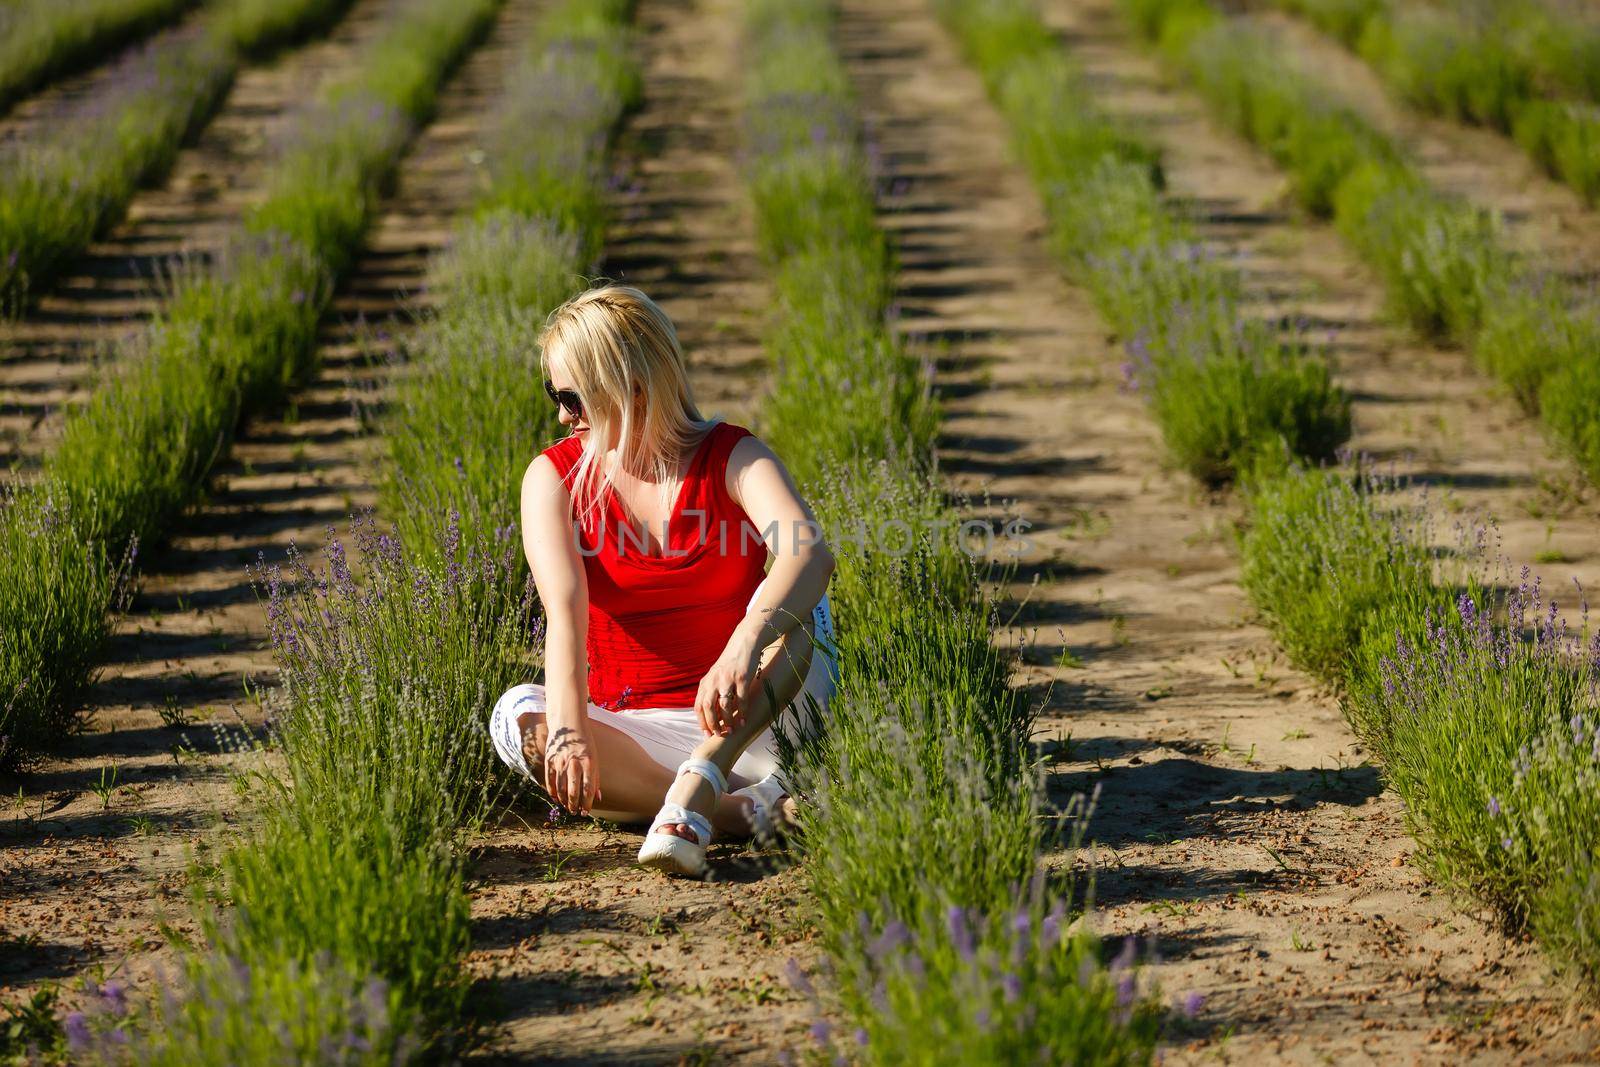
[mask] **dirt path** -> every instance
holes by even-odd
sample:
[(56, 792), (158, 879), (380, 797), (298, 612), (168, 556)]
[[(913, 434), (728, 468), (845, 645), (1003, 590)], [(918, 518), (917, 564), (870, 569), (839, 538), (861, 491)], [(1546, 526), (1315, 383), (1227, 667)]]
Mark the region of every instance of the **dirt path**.
[(1591, 282), (1600, 272), (1600, 213), (1589, 208), (1575, 191), (1547, 176), (1512, 139), (1486, 128), (1423, 115), (1398, 103), (1369, 65), (1308, 23), (1277, 11), (1262, 11), (1255, 17), (1274, 34), (1280, 48), (1307, 71), (1316, 76), (1407, 149), (1430, 181), (1438, 188), (1501, 213), (1510, 243), (1536, 269), (1554, 269)]
[(19, 462), (30, 467), (56, 438), (64, 405), (80, 402), (92, 384), (95, 359), (111, 355), (111, 345), (142, 328), (159, 305), (160, 279), (187, 258), (214, 255), (261, 193), (261, 179), (291, 121), (325, 78), (347, 68), (354, 52), (383, 26), (385, 0), (359, 0), (326, 37), (288, 52), (268, 65), (242, 68), (224, 102), (194, 143), (181, 150), (166, 181), (136, 194), (123, 221), (87, 250), (26, 318), (0, 322), (0, 467)]
[[(803, 1043), (808, 1009), (780, 978), (787, 958), (814, 955), (800, 920), (799, 873), (775, 869), (780, 857), (749, 852), (740, 844), (712, 848), (716, 882), (673, 881), (634, 866), (639, 832), (580, 825), (544, 830), (541, 803), (530, 799), (514, 820), (487, 836), (478, 873), (487, 883), (475, 902), (477, 957), (504, 1024), (483, 1055), (490, 1062), (588, 1063), (773, 1062), (777, 1051)], [(627, 120), (619, 148), (620, 163), (632, 173), (619, 192), (605, 267), (608, 277), (638, 285), (661, 302), (680, 330), (701, 412), (748, 425), (766, 377), (758, 337), (766, 299), (744, 190), (737, 172), (740, 4), (735, 0), (642, 0), (638, 10), (646, 97), (642, 108)]]
[[(426, 255), (444, 244), (453, 219), (470, 201), (474, 178), (469, 157), (483, 116), (539, 5), (539, 0), (510, 0), (492, 36), (471, 55), (443, 92), (437, 120), (421, 132), (353, 273), (322, 327), (323, 369), (283, 415), (249, 424), (215, 478), (211, 498), (185, 522), (167, 550), (143, 560), (143, 589), (117, 630), (104, 674), (94, 692), (91, 729), (60, 757), (6, 788), (23, 790), (24, 803), (10, 805), (0, 829), (0, 991), (69, 976), (96, 964), (143, 974), (157, 958), (155, 921), (160, 911), (183, 916), (185, 854), (215, 822), (235, 819), (231, 775), (257, 757), (228, 752), (207, 723), (260, 725), (260, 709), (244, 696), (243, 679), (269, 684), (273, 668), (264, 617), (245, 569), (261, 556), (280, 561), (291, 543), (315, 551), (327, 526), (344, 527), (352, 508), (371, 503), (367, 448), (352, 410), (353, 389), (377, 385), (362, 343), (382, 348), (419, 285)], [(107, 802), (94, 790), (114, 767), (117, 787)], [(182, 728), (164, 725), (163, 713), (196, 721)]]
[[(1331, 1062), (1458, 1058), (1465, 1049), (1506, 1057), (1536, 1047), (1542, 1058), (1591, 1047), (1590, 1016), (1569, 1013), (1534, 954), (1458, 914), (1411, 869), (1400, 808), (1352, 740), (1333, 703), (1284, 663), (1238, 589), (1227, 507), (1203, 499), (1188, 481), (1164, 468), (1158, 435), (1140, 400), (1120, 388), (1120, 361), (1085, 293), (1066, 287), (1043, 246), (1044, 217), (1025, 175), (1008, 161), (1002, 122), (920, 0), (847, 0), (844, 43), (891, 177), (882, 217), (901, 242), (904, 329), (951, 345), (940, 376), (948, 407), (944, 465), (964, 489), (985, 489), (1035, 524), (1016, 595), (1038, 580), (1014, 637), (1033, 638), (1023, 685), (1045, 702), (1044, 732), (1071, 740), (1049, 783), (1057, 800), (1100, 783), (1104, 792), (1093, 830), (1103, 929), (1159, 933), (1163, 960), (1153, 971), (1168, 996), (1198, 990), (1208, 998), (1199, 1020), (1168, 1049), (1175, 1060), (1258, 1058)], [(1486, 393), (1455, 355), (1409, 348), (1373, 318), (1378, 299), (1367, 277), (1323, 232), (1286, 216), (1278, 200), (1283, 186), (1259, 160), (1206, 124), (1191, 103), (1162, 90), (1150, 65), (1123, 45), (1102, 6), (1055, 4), (1054, 18), (1114, 110), (1144, 117), (1169, 151), (1174, 191), (1203, 210), (1208, 237), (1246, 252), (1249, 277), (1273, 303), (1304, 301), (1340, 324), (1344, 377), (1358, 389), (1362, 447), (1420, 451), (1418, 467), (1458, 481), (1460, 498), (1507, 513), (1513, 548), (1528, 538), (1519, 503), (1540, 496), (1530, 472), (1552, 470), (1528, 424)], [(1592, 553), (1593, 515), (1574, 504), (1552, 538)], [(1057, 667), (1063, 650), (1084, 660), (1084, 669)]]

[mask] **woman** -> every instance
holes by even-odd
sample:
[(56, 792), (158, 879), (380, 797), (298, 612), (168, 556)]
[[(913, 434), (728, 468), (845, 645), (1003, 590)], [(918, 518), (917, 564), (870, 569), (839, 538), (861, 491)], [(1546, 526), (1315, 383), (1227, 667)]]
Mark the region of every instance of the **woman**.
[(519, 685), (500, 698), (491, 715), (491, 733), (500, 757), (516, 771), (543, 781), (552, 799), (569, 810), (624, 821), (651, 821), (638, 862), (673, 873), (701, 876), (711, 832), (764, 835), (794, 814), (777, 766), (771, 726), (780, 712), (815, 714), (833, 692), (833, 665), (824, 649), (832, 635), (825, 590), (835, 562), (780, 459), (744, 427), (702, 418), (691, 396), (676, 330), (660, 308), (636, 288), (611, 285), (586, 291), (553, 312), (539, 339), (547, 389), (571, 433), (532, 460), (521, 484), (521, 515), (525, 549), (546, 615), (543, 685)]

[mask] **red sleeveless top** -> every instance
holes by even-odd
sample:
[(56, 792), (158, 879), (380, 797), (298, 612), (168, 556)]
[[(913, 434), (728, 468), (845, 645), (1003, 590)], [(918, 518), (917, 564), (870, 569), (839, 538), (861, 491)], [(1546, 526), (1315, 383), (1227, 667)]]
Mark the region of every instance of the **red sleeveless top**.
[[(733, 446), (751, 432), (742, 426), (718, 422), (700, 442), (668, 519), (665, 539), (658, 524), (647, 537), (631, 525), (618, 495), (608, 487), (595, 517), (587, 518), (577, 532), (588, 588), (588, 630), (589, 700), (609, 709), (693, 706), (701, 680), (722, 652), (764, 576), (769, 550), (745, 512), (726, 490), (726, 467)], [(582, 440), (570, 435), (540, 453), (550, 458), (570, 491), (582, 448)], [(664, 553), (657, 556), (654, 541), (660, 542)]]

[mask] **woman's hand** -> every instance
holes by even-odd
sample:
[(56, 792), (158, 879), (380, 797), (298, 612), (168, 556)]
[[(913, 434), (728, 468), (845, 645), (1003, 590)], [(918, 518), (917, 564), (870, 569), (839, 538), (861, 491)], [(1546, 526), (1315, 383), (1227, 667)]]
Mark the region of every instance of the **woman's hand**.
[(593, 802), (601, 797), (598, 762), (592, 745), (584, 727), (551, 724), (544, 760), (547, 791), (553, 800), (575, 814), (588, 814)]
[(742, 723), (747, 709), (755, 694), (761, 649), (737, 630), (721, 655), (701, 681), (695, 703), (695, 709), (700, 718), (703, 732), (708, 736), (717, 735), (726, 736)]

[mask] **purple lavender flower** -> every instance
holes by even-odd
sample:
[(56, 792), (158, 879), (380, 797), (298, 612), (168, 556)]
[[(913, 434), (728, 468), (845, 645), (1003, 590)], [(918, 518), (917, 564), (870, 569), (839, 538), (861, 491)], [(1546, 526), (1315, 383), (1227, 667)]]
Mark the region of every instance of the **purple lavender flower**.
[(117, 980), (111, 980), (99, 989), (99, 995), (104, 1002), (108, 1011), (112, 1014), (118, 1016), (126, 1014), (128, 1008), (126, 984)]
[(825, 1046), (829, 1043), (832, 1033), (832, 1026), (825, 1018), (818, 1018), (810, 1027), (808, 1032), (814, 1041), (819, 1045)]
[(1116, 974), (1131, 968), (1136, 958), (1137, 948), (1135, 938), (1129, 935), (1123, 941), (1117, 955), (1110, 964), (1111, 973)]
[(83, 1011), (73, 1011), (66, 1016), (63, 1023), (63, 1027), (69, 1048), (74, 1051), (83, 1051), (89, 1046), (91, 1038), (86, 1016)]
[(1199, 1014), (1205, 1002), (1205, 998), (1203, 994), (1197, 991), (1189, 991), (1182, 999), (1179, 1009), (1185, 1018), (1193, 1019)]
[(966, 909), (952, 904), (946, 912), (947, 925), (952, 944), (962, 959), (970, 961), (973, 956), (975, 947)]
[(814, 987), (798, 960), (792, 957), (786, 961), (784, 971), (785, 978), (791, 987), (804, 995), (810, 996), (814, 994)]
[(910, 940), (910, 933), (906, 926), (897, 919), (891, 919), (879, 937), (871, 941), (868, 946), (868, 953), (873, 962), (881, 964), (886, 956), (902, 947)]
[(1501, 807), (1500, 803), (1496, 797), (1490, 796), (1487, 803), (1487, 809), (1489, 816), (1497, 818), (1501, 813)]

